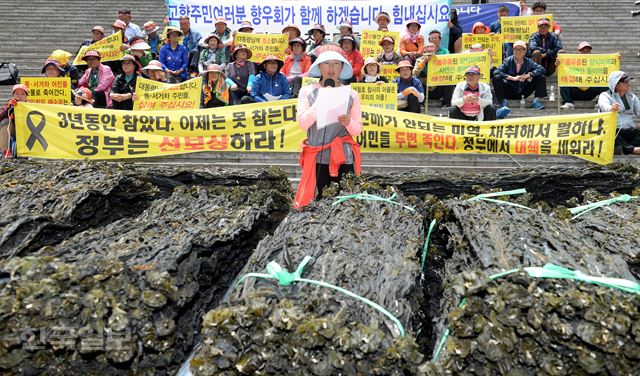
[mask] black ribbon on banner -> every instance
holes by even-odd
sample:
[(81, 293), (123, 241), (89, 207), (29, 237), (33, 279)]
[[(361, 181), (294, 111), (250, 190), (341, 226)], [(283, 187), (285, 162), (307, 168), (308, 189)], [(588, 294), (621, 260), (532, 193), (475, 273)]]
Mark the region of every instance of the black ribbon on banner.
[[(40, 143), (45, 151), (48, 147), (48, 144), (44, 138), (41, 133), (46, 125), (46, 118), (41, 112), (37, 111), (31, 111), (27, 116), (26, 122), (29, 130), (31, 132), (27, 140), (26, 145), (30, 151), (34, 147), (36, 140)], [(39, 116), (41, 118), (36, 126), (34, 120)]]

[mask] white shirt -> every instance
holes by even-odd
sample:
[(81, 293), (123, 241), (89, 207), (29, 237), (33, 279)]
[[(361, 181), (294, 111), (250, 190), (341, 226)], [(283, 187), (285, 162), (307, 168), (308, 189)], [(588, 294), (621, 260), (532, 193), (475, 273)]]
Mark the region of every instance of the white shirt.
[(130, 40), (135, 36), (140, 37), (144, 37), (141, 30), (139, 26), (133, 23), (128, 23), (127, 27), (125, 30), (125, 35), (129, 41)]

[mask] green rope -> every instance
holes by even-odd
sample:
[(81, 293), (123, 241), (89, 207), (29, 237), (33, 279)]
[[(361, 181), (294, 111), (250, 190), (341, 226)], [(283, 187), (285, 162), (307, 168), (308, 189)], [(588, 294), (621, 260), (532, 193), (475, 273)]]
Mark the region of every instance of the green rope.
[(382, 313), (394, 322), (400, 332), (401, 336), (405, 335), (404, 327), (396, 317), (381, 306), (370, 300), (340, 287), (321, 281), (301, 278), (305, 265), (313, 258), (309, 256), (305, 256), (295, 272), (291, 273), (282, 268), (277, 262), (271, 261), (266, 268), (268, 274), (258, 273), (248, 273), (241, 278), (236, 285), (240, 284), (250, 277), (256, 278), (271, 279), (276, 279), (281, 286), (288, 286), (294, 282), (301, 282), (319, 286), (332, 289), (353, 298), (359, 300)]
[(376, 195), (372, 195), (367, 193), (360, 193), (356, 194), (335, 197), (335, 201), (331, 204), (334, 206), (343, 202), (353, 199), (374, 201), (378, 201), (385, 202), (391, 204), (399, 205), (411, 211), (415, 211), (415, 208), (412, 207), (393, 200), (396, 198), (397, 194), (395, 193), (389, 198), (384, 198)]
[(507, 191), (497, 192), (480, 194), (471, 198), (465, 201), (471, 202), (480, 200), (484, 201), (491, 202), (499, 204), (503, 204), (525, 209), (535, 211), (535, 210), (523, 205), (507, 201), (497, 200), (492, 197), (500, 197), (514, 195), (523, 194), (527, 194), (526, 189), (522, 188), (523, 189), (519, 189)]
[(425, 241), (421, 258), (421, 271), (424, 271), (424, 267), (426, 259), (427, 252), (428, 250), (429, 240), (433, 230), (436, 224), (436, 219), (433, 219), (430, 224), (428, 232)]
[(574, 219), (593, 210), (616, 203), (623, 202), (628, 202), (634, 199), (638, 199), (638, 196), (632, 196), (625, 194), (620, 196), (606, 200), (600, 201), (594, 203), (581, 206), (569, 209), (570, 213), (575, 215), (570, 219)]
[[(636, 282), (623, 279), (600, 277), (587, 275), (579, 271), (576, 271), (552, 264), (546, 264), (542, 267), (528, 267), (522, 268), (527, 272), (530, 277), (539, 278), (549, 278), (573, 280), (602, 286), (640, 295), (640, 284)], [(437, 361), (447, 339), (450, 333), (449, 328), (447, 328), (444, 333), (433, 358), (433, 362)], [(491, 281), (516, 273), (522, 269), (514, 269), (489, 276)], [(466, 304), (466, 298), (464, 298), (459, 305), (460, 308)]]

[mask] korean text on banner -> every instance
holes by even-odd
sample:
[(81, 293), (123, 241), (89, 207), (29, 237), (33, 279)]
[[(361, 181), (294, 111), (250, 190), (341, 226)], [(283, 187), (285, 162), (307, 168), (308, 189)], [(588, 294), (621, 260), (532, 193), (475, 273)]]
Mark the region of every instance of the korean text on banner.
[(364, 0), (336, 0), (313, 3), (315, 2), (280, 0), (266, 2), (261, 0), (245, 0), (233, 2), (214, 3), (208, 0), (166, 0), (168, 20), (172, 26), (178, 26), (180, 16), (190, 16), (191, 27), (203, 35), (207, 35), (213, 30), (216, 17), (224, 17), (230, 29), (236, 30), (243, 20), (251, 21), (257, 33), (279, 34), (286, 25), (293, 24), (300, 26), (304, 36), (313, 24), (324, 24), (330, 34), (335, 30), (329, 25), (339, 25), (342, 20), (347, 19), (351, 21), (354, 31), (360, 33), (365, 30), (374, 30), (378, 28), (374, 17), (381, 11), (387, 12), (391, 19), (388, 30), (402, 32), (408, 19), (416, 19), (422, 25), (421, 33), (425, 35), (430, 31), (436, 29), (442, 33), (442, 45), (448, 45), (449, 31), (448, 24), (452, 0), (406, 0), (400, 3), (389, 3)]
[[(297, 152), (305, 134), (299, 127), (296, 118), (296, 100), (287, 100), (204, 110), (155, 112), (105, 110), (71, 106), (19, 103), (16, 109), (16, 135), (19, 155), (26, 157), (65, 159), (115, 159), (149, 157), (205, 151), (276, 152)], [(474, 122), (387, 110), (362, 105), (363, 131), (357, 139), (365, 152), (390, 153), (473, 153), (523, 155), (552, 155), (573, 156), (601, 164), (612, 162), (616, 127), (616, 113), (596, 113), (503, 120), (487, 122)]]
[(546, 14), (544, 15), (510, 17), (501, 17), (501, 32), (504, 36), (504, 42), (512, 43), (518, 40), (521, 40), (528, 44), (530, 38), (532, 34), (538, 31), (537, 21), (542, 18), (548, 18), (552, 23), (553, 19), (553, 14)]
[(234, 38), (234, 44), (237, 45), (244, 44), (251, 50), (252, 54), (251, 60), (257, 63), (261, 63), (268, 55), (274, 55), (283, 61), (285, 56), (285, 51), (288, 45), (288, 37), (284, 34), (262, 34), (242, 33), (238, 32)]
[(73, 65), (86, 65), (86, 62), (82, 58), (87, 50), (94, 50), (99, 52), (101, 57), (101, 62), (104, 62), (120, 60), (124, 55), (124, 53), (121, 49), (122, 43), (122, 36), (120, 31), (116, 33), (106, 37), (99, 41), (88, 46), (82, 46), (78, 52), (73, 62)]
[(200, 105), (202, 85), (202, 77), (197, 77), (178, 84), (169, 84), (138, 77), (136, 84), (136, 99), (134, 102), (134, 110), (147, 111), (187, 110), (198, 109)]
[(399, 32), (387, 31), (368, 30), (364, 30), (361, 34), (360, 52), (365, 59), (368, 57), (376, 57), (381, 54), (383, 50), (379, 43), (383, 37), (390, 36), (394, 39), (395, 43), (394, 47), (394, 51), (399, 52)]
[(475, 65), (479, 67), (481, 72), (480, 82), (489, 83), (490, 77), (490, 60), (488, 50), (481, 52), (466, 53), (443, 55), (434, 55), (430, 62), (428, 67), (427, 82), (428, 86), (438, 86), (455, 85), (460, 82), (464, 81), (464, 73), (467, 68)]
[(383, 63), (382, 68), (380, 75), (388, 80), (388, 82), (392, 82), (395, 78), (399, 77), (399, 73), (396, 71), (397, 67), (397, 64), (384, 64)]
[(503, 41), (504, 39), (502, 34), (472, 34), (464, 33), (462, 39), (462, 46), (463, 50), (470, 50), (472, 45), (481, 43), (483, 50), (488, 51), (490, 50), (492, 66), (500, 66), (503, 60)]
[(361, 104), (364, 105), (392, 110), (397, 109), (397, 84), (393, 83), (354, 83), (350, 85), (352, 89), (360, 94)]
[(464, 33), (471, 33), (473, 25), (477, 22), (483, 22), (486, 26), (490, 26), (493, 22), (498, 20), (498, 9), (502, 6), (506, 6), (508, 9), (508, 16), (520, 16), (520, 7), (519, 2), (502, 2), (500, 3), (467, 4), (457, 4), (453, 7), (457, 10), (459, 24)]
[(20, 82), (28, 87), (28, 102), (32, 103), (51, 104), (71, 104), (71, 83), (69, 77), (48, 78), (42, 77), (23, 77)]
[(608, 87), (608, 78), (611, 72), (620, 70), (620, 54), (615, 54), (558, 54), (558, 59), (560, 63), (558, 67), (558, 86), (563, 87)]

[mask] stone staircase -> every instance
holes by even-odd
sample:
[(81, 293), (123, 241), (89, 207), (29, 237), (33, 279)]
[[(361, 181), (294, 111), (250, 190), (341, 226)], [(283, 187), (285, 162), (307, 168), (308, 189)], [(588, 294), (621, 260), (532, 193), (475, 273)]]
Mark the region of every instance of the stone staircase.
[[(1, 8), (5, 16), (0, 26), (3, 45), (0, 51), (0, 60), (13, 62), (19, 65), (21, 76), (39, 75), (41, 65), (52, 50), (59, 48), (75, 53), (83, 40), (90, 37), (90, 28), (95, 25), (102, 25), (108, 31), (116, 18), (118, 9), (127, 8), (133, 12), (133, 22), (141, 26), (147, 19), (161, 23), (165, 16), (165, 5), (163, 0), (139, 1), (90, 1), (70, 0), (63, 2), (40, 0), (25, 1), (5, 0)], [(613, 0), (606, 2), (591, 0), (562, 1), (550, 0), (547, 4), (548, 10), (563, 28), (562, 41), (567, 51), (573, 53), (578, 43), (586, 39), (594, 46), (594, 53), (610, 53), (619, 51), (622, 55), (622, 68), (633, 76), (640, 77), (640, 47), (637, 42), (640, 20), (630, 16), (629, 11), (635, 8), (632, 0)], [(576, 164), (586, 163), (574, 158), (541, 158), (518, 156), (452, 155), (425, 154), (421, 155), (401, 154), (365, 154), (362, 171), (376, 173), (392, 172), (424, 167), (444, 169), (490, 170), (500, 168), (516, 168), (526, 165)], [(267, 165), (277, 165), (286, 170), (294, 184), (300, 176), (296, 153), (198, 153), (189, 155), (169, 157), (160, 159), (140, 159), (138, 163), (204, 164), (234, 167), (259, 167)], [(540, 111), (528, 109), (520, 110), (517, 101), (511, 101), (512, 117), (541, 116), (558, 114), (557, 102), (552, 102), (545, 98), (546, 109)], [(429, 103), (428, 114), (447, 116), (438, 99)], [(593, 102), (577, 102), (575, 113), (595, 111)], [(9, 88), (0, 86), (0, 104), (10, 97)], [(553, 76), (548, 79), (547, 85), (557, 87), (557, 77)], [(635, 161), (635, 158), (619, 157), (620, 161)], [(454, 5), (468, 2), (455, 0)], [(561, 99), (556, 94), (556, 101)]]

